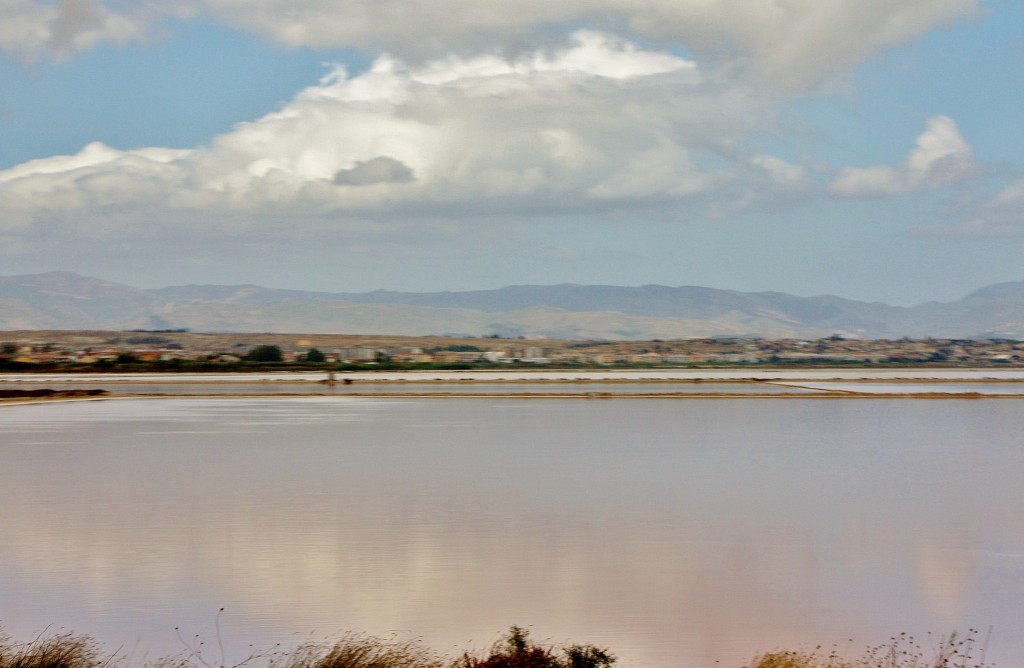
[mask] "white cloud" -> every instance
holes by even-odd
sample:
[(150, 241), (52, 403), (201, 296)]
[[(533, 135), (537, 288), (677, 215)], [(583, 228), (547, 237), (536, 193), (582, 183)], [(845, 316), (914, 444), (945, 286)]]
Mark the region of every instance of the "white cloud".
[(55, 3), (46, 3), (35, 0), (0, 0), (0, 50), (16, 58), (27, 61), (35, 61), (48, 58), (62, 60), (106, 42), (118, 44), (143, 39), (149, 24), (160, 14), (184, 15), (168, 3), (142, 3), (127, 11), (119, 12), (110, 10), (99, 0), (61, 0)]
[[(228, 238), (256, 230), (268, 236), (304, 223), (380, 235), (426, 219), (454, 234), (470, 219), (673, 207), (672, 217), (723, 216), (757, 205), (790, 206), (816, 187), (802, 166), (747, 150), (750, 136), (770, 126), (783, 93), (810, 87), (874, 52), (976, 9), (976, 0), (789, 0), (781, 4), (750, 0), (629, 1), (619, 0), (518, 1), (514, 6), (465, 0), (282, 1), (264, 0), (141, 0), (134, 2), (0, 0), (12, 20), (0, 26), (0, 47), (23, 57), (67, 56), (104, 40), (141, 39), (157, 13), (205, 12), (290, 44), (390, 46), (400, 55), (380, 55), (367, 71), (352, 75), (339, 66), (278, 111), (238, 126), (204, 146), (182, 151), (156, 147), (125, 152), (93, 143), (77, 154), (32, 161), (0, 173), (0, 195), (6, 207), (0, 234), (105, 237), (163, 234), (173, 231)], [(951, 184), (974, 170), (969, 148), (950, 119), (936, 116), (903, 166), (845, 170), (831, 188), (843, 196), (896, 193)], [(697, 61), (594, 30), (577, 30), (567, 44), (537, 31), (546, 24), (605, 20), (655, 40), (686, 43)], [(487, 44), (473, 56), (464, 51)]]
[[(124, 220), (121, 232), (140, 232), (138, 220), (173, 220), (176, 212), (243, 225), (282, 225), (293, 216), (327, 216), (337, 221), (435, 216), (450, 218), (483, 211), (492, 213), (589, 210), (618, 202), (688, 198), (709, 189), (715, 180), (697, 168), (691, 154), (741, 137), (750, 109), (736, 103), (729, 114), (719, 109), (720, 94), (704, 85), (693, 62), (590, 31), (580, 31), (565, 46), (504, 59), (489, 55), (463, 59), (450, 57), (415, 67), (384, 55), (367, 71), (351, 77), (340, 66), (278, 111), (219, 136), (208, 146), (189, 150), (151, 148), (123, 152), (95, 142), (74, 155), (30, 161), (0, 173), (0, 195), (10, 213), (0, 227), (19, 228), (103, 218), (100, 230), (117, 234), (117, 220)], [(713, 142), (706, 139), (708, 123), (718, 123)], [(731, 91), (724, 99), (744, 101)]]
[(844, 197), (874, 197), (904, 194), (926, 189), (935, 189), (948, 187), (964, 181), (978, 174), (979, 168), (974, 161), (971, 147), (960, 133), (954, 121), (950, 117), (940, 115), (929, 119), (926, 129), (917, 138), (915, 146), (901, 167), (897, 168), (887, 165), (879, 165), (866, 168), (849, 167), (844, 169), (830, 186), (831, 192)]
[[(633, 45), (589, 32), (576, 33), (572, 45), (556, 52), (527, 54), (515, 60), (486, 56), (464, 59), (448, 58), (413, 69), (390, 57), (381, 57), (369, 71), (351, 78), (339, 68), (280, 112), (237, 128), (195, 159), (213, 190), (234, 187), (254, 179), (275, 183), (269, 192), (289, 198), (297, 195), (296, 188), (327, 205), (349, 210), (374, 210), (383, 203), (414, 202), (442, 205), (482, 198), (581, 198), (593, 183), (618, 173), (623, 160), (663, 142), (673, 142), (671, 119), (666, 119), (665, 96), (694, 85), (699, 78), (692, 63), (670, 55), (639, 51)], [(373, 159), (403, 164), (414, 177), (354, 191), (346, 178), (337, 179)], [(621, 107), (631, 103), (636, 105), (635, 113), (670, 122), (641, 127)], [(646, 84), (652, 78), (659, 80), (655, 89)]]
[[(752, 79), (777, 90), (800, 90), (812, 87), (888, 47), (907, 42), (937, 26), (976, 12), (980, 0), (788, 0), (779, 3), (762, 0), (533, 0), (348, 0), (139, 0), (131, 3), (95, 0), (63, 0), (56, 5), (38, 0), (0, 0), (0, 48), (19, 57), (68, 56), (104, 41), (122, 42), (144, 36), (156, 16), (198, 14), (218, 17), (227, 23), (291, 46), (356, 47), (375, 52), (386, 51), (414, 63), (454, 53), (463, 55), (497, 48), (506, 53), (532, 49), (552, 26), (583, 24), (630, 30), (635, 37), (683, 44), (703, 61), (716, 61), (727, 76)], [(586, 71), (588, 54), (582, 50), (576, 54), (581, 71)]]
[(782, 2), (751, 0), (564, 0), (555, 3), (548, 0), (351, 0), (342, 4), (331, 0), (309, 0), (299, 4), (286, 0), (206, 0), (207, 9), (228, 21), (287, 44), (324, 46), (353, 45), (384, 49), (409, 57), (486, 48), (498, 43), (512, 47), (544, 25), (586, 22), (610, 25), (625, 23), (639, 36), (686, 44), (698, 56), (720, 58), (732, 70), (744, 70), (774, 85), (797, 89), (815, 85), (831, 74), (845, 70), (884, 48), (908, 41), (939, 25), (977, 10), (978, 0), (793, 0)]
[(790, 0), (770, 2), (763, 0), (653, 0), (642, 3), (621, 0), (618, 5), (635, 30), (642, 35), (668, 40), (682, 40), (695, 54), (718, 59), (729, 69), (751, 75), (758, 81), (789, 90), (800, 90), (817, 85), (832, 75), (845, 71), (885, 48), (910, 41), (937, 26), (977, 11), (977, 0)]

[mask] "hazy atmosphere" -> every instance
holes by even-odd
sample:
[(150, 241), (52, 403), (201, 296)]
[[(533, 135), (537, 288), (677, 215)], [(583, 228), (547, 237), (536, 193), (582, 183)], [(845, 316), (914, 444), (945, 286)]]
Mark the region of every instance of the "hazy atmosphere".
[(307, 290), (472, 290), (520, 284), (700, 285), (745, 291), (780, 290), (803, 296), (825, 293), (905, 305), (958, 298), (983, 285), (1019, 279), (1024, 239), (1024, 137), (1021, 131), (1024, 5), (1014, 0), (678, 0), (626, 1), (310, 0), (298, 3), (275, 0), (0, 0), (0, 275), (66, 270), (146, 288), (189, 283), (250, 283)]

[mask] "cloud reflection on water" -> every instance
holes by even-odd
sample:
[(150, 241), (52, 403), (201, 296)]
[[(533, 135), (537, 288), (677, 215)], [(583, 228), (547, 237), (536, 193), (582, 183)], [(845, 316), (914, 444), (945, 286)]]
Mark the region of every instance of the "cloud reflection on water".
[[(209, 626), (211, 612), (224, 605), (235, 615), (231, 643), (269, 642), (307, 632), (408, 630), (440, 648), (485, 644), (510, 623), (532, 624), (539, 635), (606, 643), (637, 666), (738, 664), (759, 649), (855, 639), (865, 645), (897, 632), (997, 626), (997, 653), (1021, 658), (1021, 623), (1005, 601), (1024, 589), (1024, 563), (992, 555), (1024, 553), (1024, 540), (1015, 529), (1024, 504), (1019, 488), (1024, 458), (1014, 446), (1024, 418), (1005, 402), (770, 402), (388, 401), (320, 399), (112, 401), (101, 404), (7, 407), (0, 421), (20, 426), (47, 417), (34, 432), (3, 432), (0, 484), (0, 571), (8, 582), (1, 619), (12, 633), (48, 624), (69, 625), (121, 643), (127, 629), (161, 652), (177, 649), (168, 629), (176, 625)], [(76, 443), (42, 445), (41, 434), (70, 434)]]

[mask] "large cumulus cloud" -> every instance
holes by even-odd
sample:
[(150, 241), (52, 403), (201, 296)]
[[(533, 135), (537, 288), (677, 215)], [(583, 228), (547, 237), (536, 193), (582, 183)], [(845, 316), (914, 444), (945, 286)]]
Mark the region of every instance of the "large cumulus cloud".
[[(480, 221), (502, 216), (613, 215), (622, 211), (656, 211), (664, 218), (721, 217), (759, 204), (784, 206), (816, 190), (809, 167), (751, 148), (751, 138), (772, 126), (778, 107), (886, 47), (907, 41), (936, 26), (977, 10), (978, 0), (652, 0), (642, 3), (620, 0), (494, 0), (308, 0), (298, 3), (281, 0), (1, 0), (0, 48), (22, 59), (65, 58), (105, 41), (143, 40), (162, 15), (212, 17), (289, 45), (346, 46), (385, 50), (366, 71), (353, 74), (338, 66), (274, 113), (241, 124), (202, 147), (119, 150), (94, 142), (74, 155), (40, 159), (0, 172), (0, 244), (6, 253), (55, 240), (111, 243), (142, 235), (187, 235), (199, 239), (236, 239), (254, 230), (269, 240), (313, 226), (354, 237), (393, 234), (412, 235), (428, 221), (454, 236)], [(844, 170), (831, 187), (841, 196), (900, 194), (952, 185), (975, 171), (968, 145), (950, 118), (934, 117), (904, 165)], [(584, 23), (609, 27), (558, 36), (564, 25)]]
[[(561, 49), (539, 50), (509, 59), (490, 55), (467, 58), (448, 57), (416, 67), (383, 55), (368, 70), (353, 77), (340, 65), (281, 109), (216, 138), (209, 146), (180, 150), (157, 147), (124, 152), (96, 143), (74, 155), (35, 160), (0, 173), (0, 196), (8, 207), (0, 226), (9, 230), (51, 224), (70, 211), (78, 217), (133, 220), (158, 213), (245, 214), (252, 225), (302, 215), (335, 219), (439, 216), (448, 218), (479, 213), (584, 211), (606, 206), (625, 207), (689, 198), (712, 192), (745, 166), (700, 168), (697, 157), (708, 152), (726, 156), (749, 129), (756, 102), (737, 88), (721, 89), (704, 81), (693, 62), (664, 52), (647, 50), (601, 33), (580, 30)], [(781, 174), (779, 163), (760, 163)]]

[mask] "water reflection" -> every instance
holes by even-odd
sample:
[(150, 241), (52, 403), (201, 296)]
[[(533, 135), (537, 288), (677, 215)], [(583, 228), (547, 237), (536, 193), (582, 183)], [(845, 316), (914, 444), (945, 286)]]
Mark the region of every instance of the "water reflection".
[(5, 407), (0, 413), (0, 620), (17, 638), (50, 624), (94, 632), (114, 646), (140, 640), (155, 652), (175, 650), (174, 626), (211, 634), (214, 611), (226, 606), (225, 639), (231, 647), (293, 639), (292, 633), (407, 630), (441, 649), (485, 644), (510, 623), (532, 624), (539, 635), (608, 644), (632, 667), (739, 665), (757, 650), (822, 642), (879, 641), (900, 630), (920, 631), (996, 627), (991, 656), (1007, 666), (1024, 661), (1024, 631), (1017, 604), (1024, 589), (1024, 539), (1019, 530), (1024, 452), (1018, 445), (1024, 418), (1011, 402), (844, 401), (612, 402), (493, 400), (420, 401), (314, 398), (310, 399), (154, 400)]

